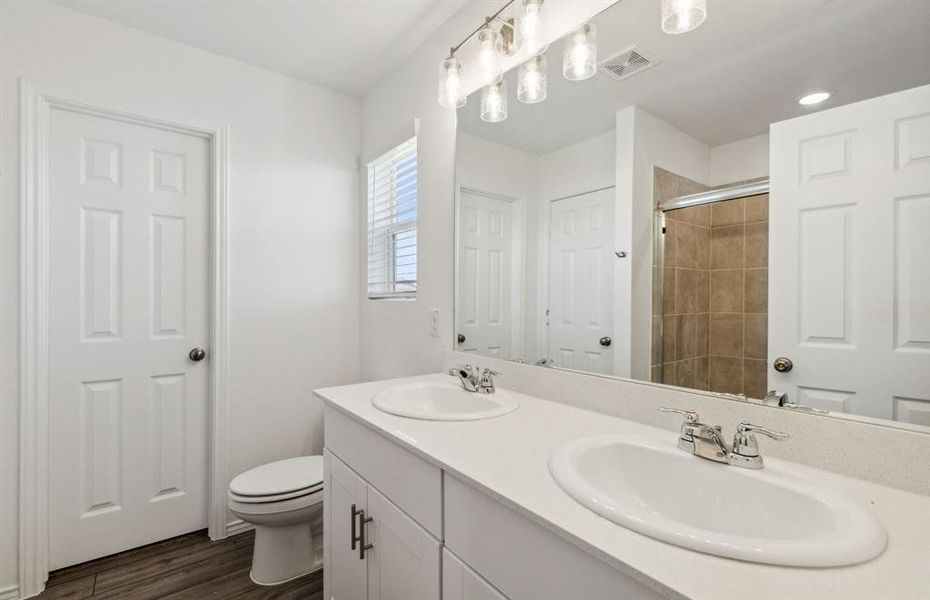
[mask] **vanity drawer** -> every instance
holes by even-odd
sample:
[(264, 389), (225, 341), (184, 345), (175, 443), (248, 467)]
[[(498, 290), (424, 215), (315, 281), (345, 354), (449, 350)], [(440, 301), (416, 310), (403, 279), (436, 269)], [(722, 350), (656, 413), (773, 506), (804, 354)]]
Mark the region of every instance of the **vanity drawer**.
[(337, 409), (325, 406), (325, 446), (330, 451), (438, 539), (442, 540), (442, 471), (437, 467), (349, 417)]
[(563, 600), (567, 598), (583, 598), (587, 600), (616, 600), (620, 598), (635, 598), (639, 600), (658, 600), (662, 597), (657, 593), (472, 487), (445, 473), (445, 544), (448, 549), (509, 598), (513, 600)]

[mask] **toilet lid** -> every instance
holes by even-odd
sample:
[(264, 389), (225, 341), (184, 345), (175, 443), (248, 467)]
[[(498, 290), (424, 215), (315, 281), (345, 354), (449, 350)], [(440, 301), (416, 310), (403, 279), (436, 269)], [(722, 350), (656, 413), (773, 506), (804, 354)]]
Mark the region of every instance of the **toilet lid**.
[(236, 495), (245, 496), (267, 496), (287, 494), (320, 485), (323, 480), (323, 456), (303, 456), (270, 463), (254, 468), (239, 475), (230, 482), (230, 491)]

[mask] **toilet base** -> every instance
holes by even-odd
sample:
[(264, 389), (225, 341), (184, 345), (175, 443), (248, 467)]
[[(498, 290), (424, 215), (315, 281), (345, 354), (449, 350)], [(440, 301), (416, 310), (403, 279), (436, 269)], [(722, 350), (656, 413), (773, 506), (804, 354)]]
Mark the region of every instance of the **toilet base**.
[(256, 526), (252, 566), (249, 576), (255, 584), (266, 586), (278, 585), (316, 571), (322, 568), (322, 560), (315, 560), (314, 541), (310, 523), (305, 522), (289, 526)]

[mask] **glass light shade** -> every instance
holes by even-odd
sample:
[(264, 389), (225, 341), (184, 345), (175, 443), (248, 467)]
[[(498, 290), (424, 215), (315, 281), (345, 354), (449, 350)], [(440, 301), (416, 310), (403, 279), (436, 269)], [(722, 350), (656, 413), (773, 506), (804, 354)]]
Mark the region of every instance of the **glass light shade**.
[(482, 88), (481, 97), (481, 119), (486, 122), (493, 123), (500, 122), (506, 119), (508, 107), (507, 102), (507, 86), (506, 81), (502, 81), (488, 85)]
[(545, 55), (538, 55), (519, 66), (517, 99), (522, 103), (531, 104), (541, 102), (547, 98), (547, 60)]
[(441, 106), (445, 108), (462, 108), (466, 103), (466, 97), (464, 93), (462, 78), (463, 67), (461, 62), (456, 57), (448, 57), (439, 66), (438, 95), (438, 101)]
[(501, 81), (502, 75), (502, 65), (500, 49), (501, 39), (499, 32), (489, 27), (486, 27), (479, 32), (477, 37), (478, 43), (478, 54), (477, 58), (478, 70), (481, 85), (487, 85)]
[(566, 79), (574, 81), (585, 80), (595, 75), (597, 68), (596, 27), (589, 23), (569, 35), (565, 41), (563, 57), (563, 75)]
[(680, 34), (693, 30), (702, 24), (706, 18), (707, 8), (706, 0), (662, 0), (661, 7), (662, 23), (662, 30), (669, 34)]
[(515, 43), (518, 50), (525, 56), (534, 56), (545, 52), (548, 46), (545, 39), (541, 13), (543, 0), (522, 0), (522, 6), (516, 17), (515, 32)]

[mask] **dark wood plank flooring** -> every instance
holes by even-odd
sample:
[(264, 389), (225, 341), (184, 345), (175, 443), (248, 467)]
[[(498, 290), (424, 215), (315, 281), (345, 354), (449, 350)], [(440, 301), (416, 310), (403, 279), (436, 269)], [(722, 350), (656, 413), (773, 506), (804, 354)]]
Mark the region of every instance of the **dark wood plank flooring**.
[(123, 599), (136, 600), (163, 599), (238, 599), (323, 600), (322, 570), (278, 586), (260, 586), (253, 583), (249, 576), (255, 532), (244, 533), (212, 543), (204, 530), (114, 555), (51, 572), (45, 591), (35, 598), (39, 600)]

